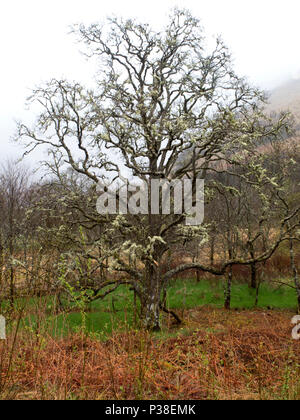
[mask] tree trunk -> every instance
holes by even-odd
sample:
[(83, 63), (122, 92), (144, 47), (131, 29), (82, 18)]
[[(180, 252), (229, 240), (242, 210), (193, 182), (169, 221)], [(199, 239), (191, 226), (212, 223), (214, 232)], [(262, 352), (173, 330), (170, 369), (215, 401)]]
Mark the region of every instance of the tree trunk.
[(299, 314), (300, 312), (300, 282), (298, 274), (298, 272), (295, 261), (294, 250), (293, 241), (294, 240), (290, 239), (290, 260), (291, 266), (293, 273), (294, 280), (297, 296), (297, 304), (298, 308), (297, 309)]
[(160, 331), (160, 306), (162, 286), (162, 281), (159, 274), (159, 270), (153, 267), (153, 265), (149, 263), (145, 269), (145, 278), (144, 291), (143, 296), (141, 300), (141, 318), (142, 324), (147, 330), (154, 331)]
[(255, 303), (255, 307), (259, 306), (258, 305), (259, 293), (260, 285), (261, 281), (259, 280), (260, 281), (256, 282), (256, 290)]
[(142, 317), (143, 326), (148, 330), (151, 331), (159, 331), (161, 330), (160, 323), (160, 296), (154, 291), (150, 292), (148, 296), (146, 298), (143, 306)]
[(211, 239), (210, 250), (210, 263), (212, 267), (214, 265), (215, 245), (215, 236), (213, 235)]
[(226, 310), (230, 310), (231, 304), (231, 296), (232, 278), (232, 267), (230, 266), (227, 276), (227, 279), (225, 291), (225, 298), (224, 307)]
[(2, 290), (3, 289), (2, 284), (3, 273), (4, 265), (4, 249), (1, 243), (0, 245), (0, 290)]
[(256, 289), (257, 287), (257, 274), (256, 263), (252, 263), (250, 266), (251, 270), (251, 279), (250, 286), (251, 288)]
[[(198, 270), (196, 270), (196, 282), (199, 283), (200, 281), (200, 271)], [(198, 261), (198, 252), (197, 250), (197, 255), (196, 257), (194, 256), (192, 261), (195, 262), (197, 259)]]
[(15, 296), (14, 289), (14, 270), (11, 266), (10, 273), (10, 303), (12, 307), (14, 304), (14, 294)]

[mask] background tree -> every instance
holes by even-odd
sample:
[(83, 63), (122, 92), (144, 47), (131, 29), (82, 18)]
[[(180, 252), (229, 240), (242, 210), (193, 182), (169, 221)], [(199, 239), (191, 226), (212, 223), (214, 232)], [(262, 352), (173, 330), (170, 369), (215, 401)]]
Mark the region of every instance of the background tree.
[(8, 161), (1, 167), (0, 180), (0, 201), (1, 205), (0, 224), (0, 269), (1, 273), (0, 282), (0, 287), (4, 288), (9, 285), (10, 304), (14, 304), (15, 290), (15, 262), (20, 246), (20, 237), (24, 231), (25, 227), (23, 223), (25, 216), (27, 197), (29, 186), (29, 170), (17, 163), (18, 162)]

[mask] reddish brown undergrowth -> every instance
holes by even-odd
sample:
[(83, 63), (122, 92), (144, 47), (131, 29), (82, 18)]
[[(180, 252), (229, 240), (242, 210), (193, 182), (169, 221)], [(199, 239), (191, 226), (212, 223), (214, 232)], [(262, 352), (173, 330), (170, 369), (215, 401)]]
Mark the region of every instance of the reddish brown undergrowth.
[(12, 353), (13, 336), (9, 337), (8, 342), (0, 344), (1, 371), (1, 398), (10, 399), (187, 399), (300, 399), (300, 342), (291, 339), (290, 314), (276, 311), (247, 311), (230, 313), (210, 308), (200, 308), (187, 313), (187, 324), (180, 330), (171, 330), (167, 333), (159, 336), (137, 331), (115, 334), (105, 342), (79, 334), (68, 338), (58, 340), (22, 332), (17, 339)]

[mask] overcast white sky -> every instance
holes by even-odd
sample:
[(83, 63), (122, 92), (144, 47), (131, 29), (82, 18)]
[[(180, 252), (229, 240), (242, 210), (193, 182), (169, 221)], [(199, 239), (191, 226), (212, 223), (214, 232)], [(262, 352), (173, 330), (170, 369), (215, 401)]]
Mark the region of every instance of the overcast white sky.
[(241, 75), (245, 75), (255, 84), (267, 89), (271, 89), (285, 80), (299, 73), (300, 67), (299, 43), (300, 39), (300, 0), (153, 0), (147, 1), (125, 0), (54, 0), (50, 1), (32, 0), (7, 0), (1, 2), (0, 13), (1, 64), (0, 71), (1, 90), (0, 113), (0, 162), (8, 156), (16, 157), (21, 155), (20, 149), (9, 143), (9, 138), (13, 135), (15, 128), (14, 119), (26, 118), (25, 101), (30, 92), (30, 88), (52, 77), (65, 77), (83, 82), (87, 81), (93, 74), (92, 68), (79, 53), (79, 45), (75, 43), (73, 35), (68, 35), (69, 25), (80, 22), (88, 23), (103, 20), (106, 16), (119, 15), (126, 17), (136, 17), (157, 27), (165, 23), (170, 9), (175, 6), (188, 8), (200, 19), (208, 34), (221, 34), (233, 54), (237, 70)]

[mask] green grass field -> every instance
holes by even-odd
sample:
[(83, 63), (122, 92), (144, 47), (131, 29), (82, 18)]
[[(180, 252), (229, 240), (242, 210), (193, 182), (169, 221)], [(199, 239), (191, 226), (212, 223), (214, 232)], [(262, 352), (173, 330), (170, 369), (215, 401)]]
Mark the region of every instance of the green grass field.
[[(19, 308), (24, 307), (24, 316), (21, 321), (21, 327), (36, 330), (43, 329), (56, 336), (66, 335), (84, 328), (90, 333), (95, 333), (104, 338), (113, 331), (134, 325), (133, 310), (133, 293), (125, 286), (120, 286), (117, 291), (101, 300), (90, 303), (84, 312), (76, 307), (69, 313), (54, 314), (55, 298), (51, 297), (33, 298), (23, 298), (16, 301)], [(219, 280), (202, 280), (198, 283), (194, 280), (186, 279), (184, 280), (173, 280), (168, 287), (167, 300), (167, 307), (176, 311), (181, 315), (183, 311), (205, 305), (209, 305), (222, 308), (224, 300), (224, 283)], [(292, 288), (285, 286), (280, 287), (265, 283), (261, 285), (258, 302), (258, 308), (285, 309), (294, 310), (296, 306), (296, 294)], [(247, 284), (233, 283), (231, 309), (250, 309), (254, 307), (255, 299), (255, 290), (249, 288)]]

